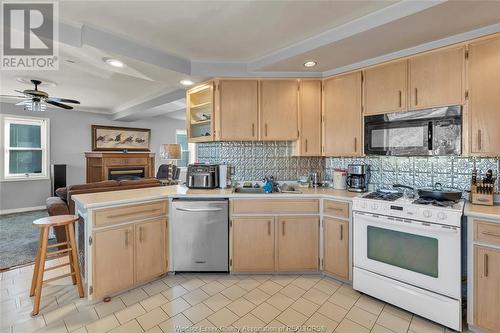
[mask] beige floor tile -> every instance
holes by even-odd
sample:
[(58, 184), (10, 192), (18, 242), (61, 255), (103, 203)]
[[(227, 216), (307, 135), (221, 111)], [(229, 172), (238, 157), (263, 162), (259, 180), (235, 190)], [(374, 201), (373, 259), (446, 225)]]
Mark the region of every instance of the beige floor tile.
[(385, 311), (389, 312), (394, 315), (406, 320), (409, 321), (412, 319), (413, 315), (413, 314), (402, 309), (388, 304), (385, 304), (383, 311)]
[(358, 324), (347, 319), (343, 319), (335, 331), (337, 333), (369, 333), (368, 329)]
[(110, 315), (105, 317), (97, 321), (87, 325), (86, 328), (88, 332), (89, 333), (103, 333), (107, 332), (116, 327), (120, 326), (120, 324), (116, 318), (113, 314)]
[(234, 322), (239, 319), (239, 316), (234, 313), (228, 309), (227, 308), (223, 308), (218, 311), (214, 313), (207, 318), (212, 324), (218, 327), (226, 326), (226, 327), (230, 325)]
[(304, 298), (319, 305), (322, 305), (331, 296), (315, 288), (310, 288), (302, 297)]
[(330, 333), (334, 331), (338, 325), (338, 322), (331, 319), (319, 313), (314, 313), (306, 322), (305, 324), (314, 328), (313, 332), (317, 332)]
[(378, 324), (393, 331), (397, 333), (403, 333), (407, 332), (410, 322), (409, 320), (406, 320), (384, 310), (383, 310), (379, 316), (377, 320), (377, 324)]
[(329, 295), (333, 294), (341, 287), (341, 283), (335, 281), (328, 278), (325, 278), (321, 280), (313, 287)]
[(75, 305), (71, 303), (59, 308), (53, 310), (47, 313), (44, 313), (43, 316), (47, 325), (51, 324), (51, 323), (60, 321), (64, 319), (65, 317), (77, 312), (76, 306)]
[(356, 301), (356, 306), (378, 316), (381, 312), (383, 309), (385, 304), (382, 302), (374, 298), (367, 295), (363, 295)]
[(258, 287), (261, 283), (256, 280), (251, 278), (246, 278), (248, 279), (244, 279), (238, 282), (236, 285), (248, 291), (252, 290)]
[(126, 306), (130, 306), (131, 305), (139, 302), (149, 297), (149, 296), (144, 290), (140, 288), (137, 288), (120, 295), (120, 297)]
[(158, 281), (153, 282), (142, 287), (142, 288), (148, 295), (152, 296), (162, 292), (170, 288), (169, 286), (165, 284), (162, 280), (158, 280)]
[(344, 318), (348, 311), (344, 308), (332, 303), (328, 301), (327, 301), (319, 308), (317, 312), (326, 316), (335, 321), (340, 322), (341, 322), (343, 318)]
[(213, 313), (213, 312), (209, 307), (202, 303), (200, 303), (184, 311), (183, 313), (191, 322), (196, 323), (204, 319)]
[(76, 330), (100, 319), (97, 314), (93, 308), (88, 308), (86, 309), (80, 309), (80, 311), (71, 313), (70, 315), (64, 317), (64, 321), (69, 332), (75, 331)]
[(293, 275), (274, 275), (270, 280), (282, 286), (283, 287), (293, 282), (299, 276)]
[(226, 276), (217, 280), (218, 282), (222, 284), (226, 287), (229, 287), (237, 283), (240, 279), (235, 275), (226, 275)]
[(121, 324), (123, 324), (133, 319), (137, 318), (137, 317), (146, 313), (145, 309), (142, 307), (140, 303), (136, 303), (136, 304), (130, 306), (122, 310), (115, 313), (115, 315), (118, 320)]
[(160, 308), (155, 308), (155, 309), (140, 316), (136, 318), (136, 319), (144, 330), (147, 330), (154, 327), (155, 326), (168, 319), (170, 317)]
[(265, 323), (253, 315), (249, 313), (244, 316), (235, 322), (234, 321), (233, 326), (240, 329), (241, 330), (253, 331), (257, 331), (261, 329), (265, 326)]
[(279, 321), (287, 325), (292, 326), (296, 326), (301, 325), (309, 318), (295, 310), (290, 307), (284, 311), (279, 315), (275, 318)]
[[(51, 323), (51, 324), (39, 329), (39, 330), (33, 332), (40, 333), (66, 333), (68, 332), (65, 325), (63, 321), (56, 321), (58, 322)], [(88, 331), (91, 333), (94, 333), (92, 332)]]
[(409, 332), (416, 333), (444, 333), (444, 327), (441, 326), (431, 321), (425, 319), (421, 317), (414, 315), (411, 321), (411, 323), (409, 328)]
[(394, 333), (394, 332), (376, 323), (370, 332), (371, 333)]
[(141, 333), (144, 331), (136, 320), (132, 320), (132, 321), (118, 327), (117, 327), (110, 331), (110, 333)]
[(159, 326), (157, 326), (153, 327), (153, 328), (146, 331), (145, 333), (163, 333), (163, 332)]
[[(24, 333), (33, 332), (46, 326), (45, 320), (44, 320), (43, 316), (39, 316), (35, 318), (29, 317), (29, 319), (24, 321), (15, 323), (12, 328), (12, 333)], [(5, 333), (6, 332), (10, 333), (10, 330), (5, 330)], [(2, 333), (4, 332), (2, 328)], [(1, 320), (0, 320), (1, 323), (3, 321)]]
[(241, 298), (227, 305), (227, 308), (236, 314), (240, 317), (244, 316), (246, 314), (256, 307), (255, 306), (255, 305), (247, 300), (243, 298)]
[(163, 295), (170, 301), (179, 297), (183, 295), (188, 293), (189, 291), (180, 285), (176, 285), (162, 292), (162, 296)]
[(357, 298), (359, 298), (361, 295), (358, 291), (354, 290), (351, 285), (345, 284), (343, 284), (337, 291), (337, 292)]
[(294, 300), (280, 293), (276, 293), (267, 300), (265, 301), (280, 310), (282, 311), (284, 310), (291, 305), (294, 301)]
[(182, 296), (182, 298), (192, 305), (192, 306), (202, 302), (204, 300), (209, 298), (210, 296), (201, 289), (196, 289)]
[(377, 319), (377, 315), (374, 314), (367, 311), (356, 306), (353, 306), (346, 316), (346, 318), (363, 326), (369, 329), (372, 329)]
[(268, 323), (275, 319), (281, 312), (281, 311), (271, 305), (267, 303), (263, 303), (261, 304), (251, 311), (251, 313), (261, 320), (266, 323)]
[(201, 287), (202, 290), (209, 295), (212, 296), (220, 292), (225, 289), (226, 289), (226, 287), (220, 283), (216, 281), (213, 281)]
[[(85, 327), (83, 327), (81, 328), (76, 330), (70, 333), (88, 333)], [(27, 333), (26, 331), (25, 333)]]
[(199, 288), (205, 284), (206, 283), (197, 278), (191, 278), (193, 279), (189, 279), (181, 284), (184, 288), (190, 291), (192, 291)]
[(234, 301), (235, 300), (241, 297), (245, 294), (247, 293), (246, 290), (236, 285), (232, 285), (232, 286), (222, 291), (221, 294), (222, 294), (226, 297)]
[(291, 305), (291, 308), (301, 313), (307, 317), (310, 317), (313, 313), (317, 311), (317, 310), (320, 306), (319, 305), (308, 300), (304, 298), (300, 298)]
[(338, 305), (348, 310), (357, 302), (358, 298), (359, 297), (348, 294), (345, 294), (338, 291), (337, 291), (330, 297), (328, 301)]
[(308, 290), (314, 286), (315, 284), (321, 280), (321, 276), (311, 275), (303, 275), (292, 282), (292, 284), (301, 288), (301, 289)]
[(261, 284), (258, 288), (263, 291), (270, 295), (273, 295), (281, 290), (283, 287), (279, 284), (271, 280), (267, 280), (267, 281)]
[(306, 291), (292, 284), (290, 284), (281, 289), (280, 293), (281, 293), (295, 300), (296, 300), (302, 296)]
[(165, 297), (160, 293), (153, 296), (143, 300), (140, 303), (144, 309), (148, 312), (155, 308), (160, 306), (168, 302), (167, 298)]
[(262, 283), (272, 278), (272, 275), (268, 274), (254, 274), (256, 275), (251, 275), (251, 279), (252, 278)]
[(287, 326), (277, 320), (273, 320), (273, 321), (266, 325), (261, 332), (264, 333), (282, 333), (287, 332)]
[(179, 275), (169, 275), (162, 279), (162, 281), (170, 287), (176, 286), (186, 281), (187, 280), (183, 277)]
[(94, 307), (97, 313), (100, 318), (103, 318), (113, 313), (121, 310), (125, 308), (126, 307), (122, 300), (118, 297), (114, 297), (116, 298), (112, 298), (110, 302), (105, 302), (97, 303)]
[(160, 307), (168, 314), (168, 316), (172, 317), (178, 314), (191, 307), (190, 304), (183, 299), (181, 298), (177, 298), (172, 301), (165, 304)]
[(262, 303), (270, 297), (271, 296), (258, 288), (255, 288), (249, 292), (245, 295), (243, 297), (256, 305), (258, 305)]
[(183, 314), (177, 314), (177, 315), (163, 322), (158, 325), (164, 333), (178, 333), (192, 326), (193, 324)]
[(217, 311), (231, 303), (231, 300), (230, 300), (220, 293), (218, 293), (203, 301), (203, 303), (204, 303), (214, 311)]

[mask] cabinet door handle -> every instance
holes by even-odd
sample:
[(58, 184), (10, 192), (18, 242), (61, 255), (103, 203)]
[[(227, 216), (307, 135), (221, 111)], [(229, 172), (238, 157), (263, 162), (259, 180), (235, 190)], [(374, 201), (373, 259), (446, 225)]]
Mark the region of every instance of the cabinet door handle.
[(268, 126), (266, 122), (265, 127), (265, 135), (267, 138), (268, 134)]
[(129, 230), (127, 230), (129, 229), (125, 230), (125, 247), (128, 247), (129, 243)]
[(357, 152), (357, 137), (355, 137), (354, 140), (354, 152)]
[(145, 227), (141, 226), (139, 228), (139, 238), (140, 242), (142, 242), (144, 238), (144, 228)]
[(340, 239), (342, 242), (343, 238), (343, 224), (341, 224), (340, 227)]
[(282, 236), (285, 236), (285, 221), (282, 221)]
[(415, 88), (415, 105), (418, 105), (418, 88)]
[(268, 235), (271, 235), (271, 221), (268, 221)]
[(491, 231), (486, 231), (481, 233), (484, 235), (496, 237), (500, 237), (500, 233), (490, 232)]
[(305, 152), (308, 152), (308, 141), (309, 140), (305, 139)]
[(256, 124), (252, 123), (252, 138), (256, 137), (255, 136), (255, 125)]
[(482, 150), (482, 137), (481, 133), (482, 135), (480, 128), (478, 131), (478, 150)]
[(402, 107), (402, 92), (403, 91), (399, 90), (399, 107)]
[(488, 268), (488, 254), (484, 254), (484, 277), (488, 277), (488, 272), (489, 274), (488, 270), (489, 266)]

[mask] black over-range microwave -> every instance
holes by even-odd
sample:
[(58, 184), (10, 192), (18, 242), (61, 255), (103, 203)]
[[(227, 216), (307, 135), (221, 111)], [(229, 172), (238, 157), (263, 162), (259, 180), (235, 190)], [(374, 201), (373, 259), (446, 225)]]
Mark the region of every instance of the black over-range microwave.
[(369, 116), (364, 117), (365, 144), (364, 149), (366, 155), (383, 155), (404, 156), (408, 155), (419, 156), (438, 156), (461, 155), (462, 149), (462, 106), (449, 106), (445, 107), (405, 112), (400, 112)]

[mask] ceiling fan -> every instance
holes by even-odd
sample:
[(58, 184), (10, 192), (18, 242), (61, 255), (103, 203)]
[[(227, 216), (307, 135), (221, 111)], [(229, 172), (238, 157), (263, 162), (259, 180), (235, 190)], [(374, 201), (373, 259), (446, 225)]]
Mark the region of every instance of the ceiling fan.
[(33, 111), (45, 111), (46, 107), (46, 104), (50, 104), (54, 106), (69, 110), (73, 109), (73, 107), (62, 103), (80, 104), (80, 102), (76, 100), (53, 97), (50, 97), (45, 91), (38, 90), (38, 84), (39, 86), (43, 81), (33, 79), (29, 81), (35, 85), (34, 90), (28, 89), (23, 91), (17, 90), (14, 91), (18, 92), (24, 95), (23, 96), (15, 95), (0, 95), (0, 97), (5, 97), (22, 99), (24, 100), (15, 105), (23, 105), (26, 110)]

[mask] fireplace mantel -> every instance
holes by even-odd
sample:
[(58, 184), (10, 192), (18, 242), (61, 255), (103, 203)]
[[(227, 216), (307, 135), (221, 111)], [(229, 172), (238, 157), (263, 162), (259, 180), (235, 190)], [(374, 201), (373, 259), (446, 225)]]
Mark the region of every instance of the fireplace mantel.
[(130, 152), (126, 153), (120, 152), (85, 152), (86, 162), (86, 182), (90, 183), (108, 180), (109, 173), (110, 169), (140, 168), (144, 168), (144, 177), (155, 177), (155, 154), (150, 152)]

